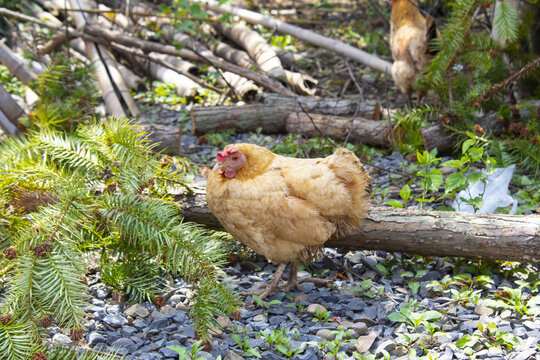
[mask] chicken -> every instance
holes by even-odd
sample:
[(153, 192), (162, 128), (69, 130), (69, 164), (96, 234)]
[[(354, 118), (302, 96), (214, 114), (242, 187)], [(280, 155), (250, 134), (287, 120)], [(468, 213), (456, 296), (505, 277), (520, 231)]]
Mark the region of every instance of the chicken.
[[(370, 182), (369, 175), (357, 157), (351, 151), (340, 148), (327, 158), (301, 159), (280, 156), (262, 147), (250, 144), (242, 143), (228, 146), (217, 155), (217, 163), (208, 176), (207, 187), (207, 206), (227, 231), (235, 238), (269, 260), (280, 264), (269, 286), (265, 290), (253, 293), (263, 298), (272, 294), (279, 289), (289, 291), (299, 288), (297, 274), (299, 263), (308, 261), (317, 255), (326, 241), (333, 235), (343, 235), (358, 227), (364, 218), (366, 209), (365, 203)], [(288, 262), (292, 264), (287, 284), (278, 288), (278, 283)]]
[(431, 16), (424, 17), (417, 8), (414, 0), (388, 0), (392, 2), (391, 19), (391, 30), (390, 37), (391, 49), (394, 62), (391, 69), (392, 77), (402, 93), (406, 95), (409, 107), (411, 107), (411, 94), (414, 88), (417, 76), (426, 68), (435, 53), (430, 43), (433, 39), (437, 37), (437, 31), (435, 23)]

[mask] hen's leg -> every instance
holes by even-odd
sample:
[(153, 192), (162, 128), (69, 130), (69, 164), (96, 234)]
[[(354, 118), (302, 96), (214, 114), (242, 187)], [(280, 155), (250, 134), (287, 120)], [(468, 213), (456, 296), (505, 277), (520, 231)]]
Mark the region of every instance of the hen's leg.
[(299, 264), (298, 262), (291, 263), (291, 268), (289, 278), (286, 284), (280, 288), (285, 292), (296, 290), (302, 291), (302, 287), (298, 284), (301, 283), (308, 282), (312, 282), (318, 286), (332, 286), (333, 280), (318, 278), (308, 277), (310, 278), (303, 278), (298, 281), (297, 276)]
[(266, 285), (264, 290), (258, 290), (247, 292), (243, 292), (243, 295), (256, 295), (260, 298), (263, 299), (276, 293), (279, 288), (277, 285), (281, 278), (287, 264), (285, 263), (280, 263), (274, 274), (270, 284)]
[(291, 265), (289, 276), (288, 280), (286, 284), (280, 287), (281, 290), (285, 292), (296, 290), (302, 291), (302, 289), (298, 284), (297, 275), (299, 266), (299, 262), (292, 262)]

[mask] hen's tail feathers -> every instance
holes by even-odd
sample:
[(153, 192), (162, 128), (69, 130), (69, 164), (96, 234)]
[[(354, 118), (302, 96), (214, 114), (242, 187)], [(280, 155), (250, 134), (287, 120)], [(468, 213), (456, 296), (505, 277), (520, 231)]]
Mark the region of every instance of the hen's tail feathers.
[(369, 196), (371, 181), (368, 173), (356, 155), (352, 152), (344, 148), (340, 148), (335, 151), (333, 155), (328, 158), (328, 164), (335, 174), (345, 185), (349, 192), (352, 202), (351, 212), (347, 215), (334, 220), (337, 225), (336, 235), (344, 235), (349, 233), (358, 227), (361, 223), (366, 214), (366, 201)]

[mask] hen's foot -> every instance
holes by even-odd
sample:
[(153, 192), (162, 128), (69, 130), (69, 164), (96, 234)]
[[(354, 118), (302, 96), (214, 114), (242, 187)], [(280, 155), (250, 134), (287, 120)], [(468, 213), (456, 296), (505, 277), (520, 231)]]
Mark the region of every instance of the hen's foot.
[(255, 295), (262, 299), (263, 299), (274, 294), (280, 290), (278, 283), (281, 279), (285, 268), (287, 264), (279, 264), (279, 265), (275, 272), (271, 281), (269, 285), (263, 284), (258, 287), (261, 288), (265, 288), (261, 290), (255, 290), (247, 292), (241, 293), (246, 296), (251, 295), (251, 296)]

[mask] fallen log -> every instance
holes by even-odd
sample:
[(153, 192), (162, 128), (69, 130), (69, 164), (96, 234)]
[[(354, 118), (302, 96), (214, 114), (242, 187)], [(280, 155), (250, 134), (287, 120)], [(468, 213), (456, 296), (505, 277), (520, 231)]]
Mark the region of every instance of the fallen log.
[(336, 140), (344, 140), (348, 138), (349, 141), (362, 143), (375, 146), (386, 147), (391, 147), (391, 141), (390, 137), (391, 131), (391, 126), (388, 122), (371, 120), (358, 117), (353, 119), (349, 117), (341, 117), (317, 114), (308, 114), (300, 112), (294, 112), (289, 115), (286, 124), (286, 129), (288, 133), (304, 135), (308, 137), (329, 137)]
[[(386, 207), (370, 207), (362, 227), (351, 235), (329, 239), (324, 246), (360, 250), (379, 250), (440, 257), (450, 256), (491, 260), (503, 260), (525, 262), (540, 262), (540, 216), (526, 215), (471, 214), (470, 213), (401, 209)], [(185, 220), (199, 223), (213, 229), (224, 230), (206, 205), (205, 187), (193, 187), (193, 192), (189, 194), (177, 195), (176, 200), (181, 205), (181, 213)]]
[(229, 129), (233, 129), (239, 132), (246, 132), (255, 131), (261, 127), (265, 133), (283, 133), (286, 128), (286, 119), (294, 110), (294, 103), (285, 103), (278, 106), (259, 104), (252, 104), (240, 106), (223, 106), (201, 107), (193, 107), (191, 111), (192, 126), (194, 134), (198, 135), (202, 135), (206, 133)]
[(152, 124), (139, 124), (140, 131), (147, 134), (147, 139), (153, 144), (155, 144), (154, 151), (161, 151), (166, 154), (173, 155), (180, 155), (180, 128), (178, 127), (164, 125)]
[(264, 103), (270, 105), (292, 102), (297, 102), (296, 111), (305, 111), (312, 113), (331, 115), (352, 115), (356, 110), (358, 116), (369, 119), (379, 120), (381, 116), (381, 109), (379, 105), (371, 105), (364, 102), (359, 102), (358, 98), (321, 98), (309, 96), (301, 96), (293, 97), (269, 93), (263, 93), (261, 97)]

